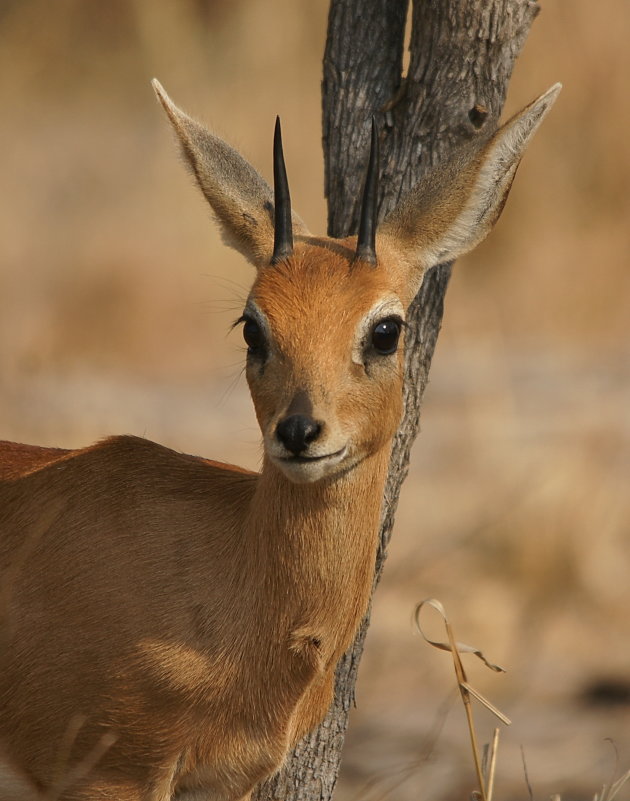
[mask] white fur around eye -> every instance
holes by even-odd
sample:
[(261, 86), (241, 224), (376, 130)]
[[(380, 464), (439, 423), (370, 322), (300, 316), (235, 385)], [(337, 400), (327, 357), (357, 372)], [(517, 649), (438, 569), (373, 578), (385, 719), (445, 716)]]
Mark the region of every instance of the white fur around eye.
[(390, 296), (381, 300), (371, 308), (367, 314), (361, 320), (357, 328), (352, 356), (352, 361), (356, 364), (363, 365), (365, 360), (365, 348), (375, 324), (381, 320), (388, 317), (397, 316), (404, 320), (404, 310), (402, 304), (398, 298), (394, 296)]

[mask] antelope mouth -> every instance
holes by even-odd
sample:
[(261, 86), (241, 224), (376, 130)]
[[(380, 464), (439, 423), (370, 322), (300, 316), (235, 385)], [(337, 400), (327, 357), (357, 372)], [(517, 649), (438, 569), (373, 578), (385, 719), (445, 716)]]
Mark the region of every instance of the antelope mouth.
[(347, 460), (349, 449), (347, 443), (339, 450), (319, 455), (308, 456), (304, 455), (274, 455), (270, 454), (272, 459), (288, 479), (296, 483), (312, 483), (337, 474)]
[(337, 461), (343, 459), (347, 451), (347, 446), (344, 446), (336, 452), (321, 455), (311, 456), (312, 457), (299, 455), (279, 457), (283, 462), (291, 464), (314, 464), (325, 461), (332, 460)]

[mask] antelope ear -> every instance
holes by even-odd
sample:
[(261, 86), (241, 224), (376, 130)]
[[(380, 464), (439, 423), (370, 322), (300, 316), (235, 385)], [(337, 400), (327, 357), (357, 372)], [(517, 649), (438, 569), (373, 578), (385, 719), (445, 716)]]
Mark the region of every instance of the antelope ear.
[[(167, 114), (180, 143), (186, 162), (191, 169), (199, 186), (210, 205), (220, 225), (223, 241), (238, 251), (257, 267), (270, 265), (274, 246), (274, 204), (273, 191), (255, 169), (236, 151), (182, 111), (174, 104), (158, 81), (154, 79), (151, 84)], [(294, 234), (308, 236), (308, 230), (300, 218), (293, 212), (292, 218)]]
[(417, 273), (419, 281), (426, 270), (434, 265), (450, 261), (471, 250), (484, 239), (500, 215), (507, 198), (518, 165), (530, 140), (555, 100), (561, 88), (559, 82), (516, 115), (484, 141), (472, 143), (459, 150), (449, 162), (430, 171), (402, 200), (378, 229), (378, 235), (402, 257), (412, 271)]

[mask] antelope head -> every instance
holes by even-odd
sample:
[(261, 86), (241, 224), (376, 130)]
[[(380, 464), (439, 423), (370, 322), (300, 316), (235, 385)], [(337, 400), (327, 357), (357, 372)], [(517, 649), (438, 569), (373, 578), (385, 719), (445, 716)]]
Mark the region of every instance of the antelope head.
[(345, 473), (390, 446), (402, 413), (403, 354), (402, 343), (406, 312), (428, 269), (470, 251), (484, 238), (500, 215), (524, 149), (559, 93), (558, 83), (491, 135), (462, 148), (447, 164), (439, 166), (423, 178), (378, 227), (375, 223), (378, 174), (378, 138), (374, 126), (358, 236), (339, 239), (312, 236), (300, 218), (292, 211), (278, 121), (274, 139), (274, 191), (236, 151), (177, 108), (157, 81), (152, 83), (179, 139), (185, 158), (220, 224), (224, 241), (238, 250), (256, 267), (257, 275), (240, 319), (247, 348), (247, 378), (264, 441), (265, 457), (294, 482), (313, 482)]

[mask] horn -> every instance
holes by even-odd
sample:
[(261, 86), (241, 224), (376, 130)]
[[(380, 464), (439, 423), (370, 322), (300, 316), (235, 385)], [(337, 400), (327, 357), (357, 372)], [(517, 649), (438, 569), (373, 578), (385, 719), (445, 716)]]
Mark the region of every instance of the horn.
[(274, 197), (274, 248), (271, 263), (274, 264), (291, 256), (293, 251), (293, 242), (290, 195), (283, 153), (280, 120), (277, 116), (275, 127), (273, 149)]
[(371, 146), (370, 154), (363, 195), (359, 226), (355, 260), (367, 262), (375, 265), (377, 261), (375, 247), (375, 241), (377, 221), (377, 209), (379, 166), (379, 145), (375, 118), (372, 116)]

